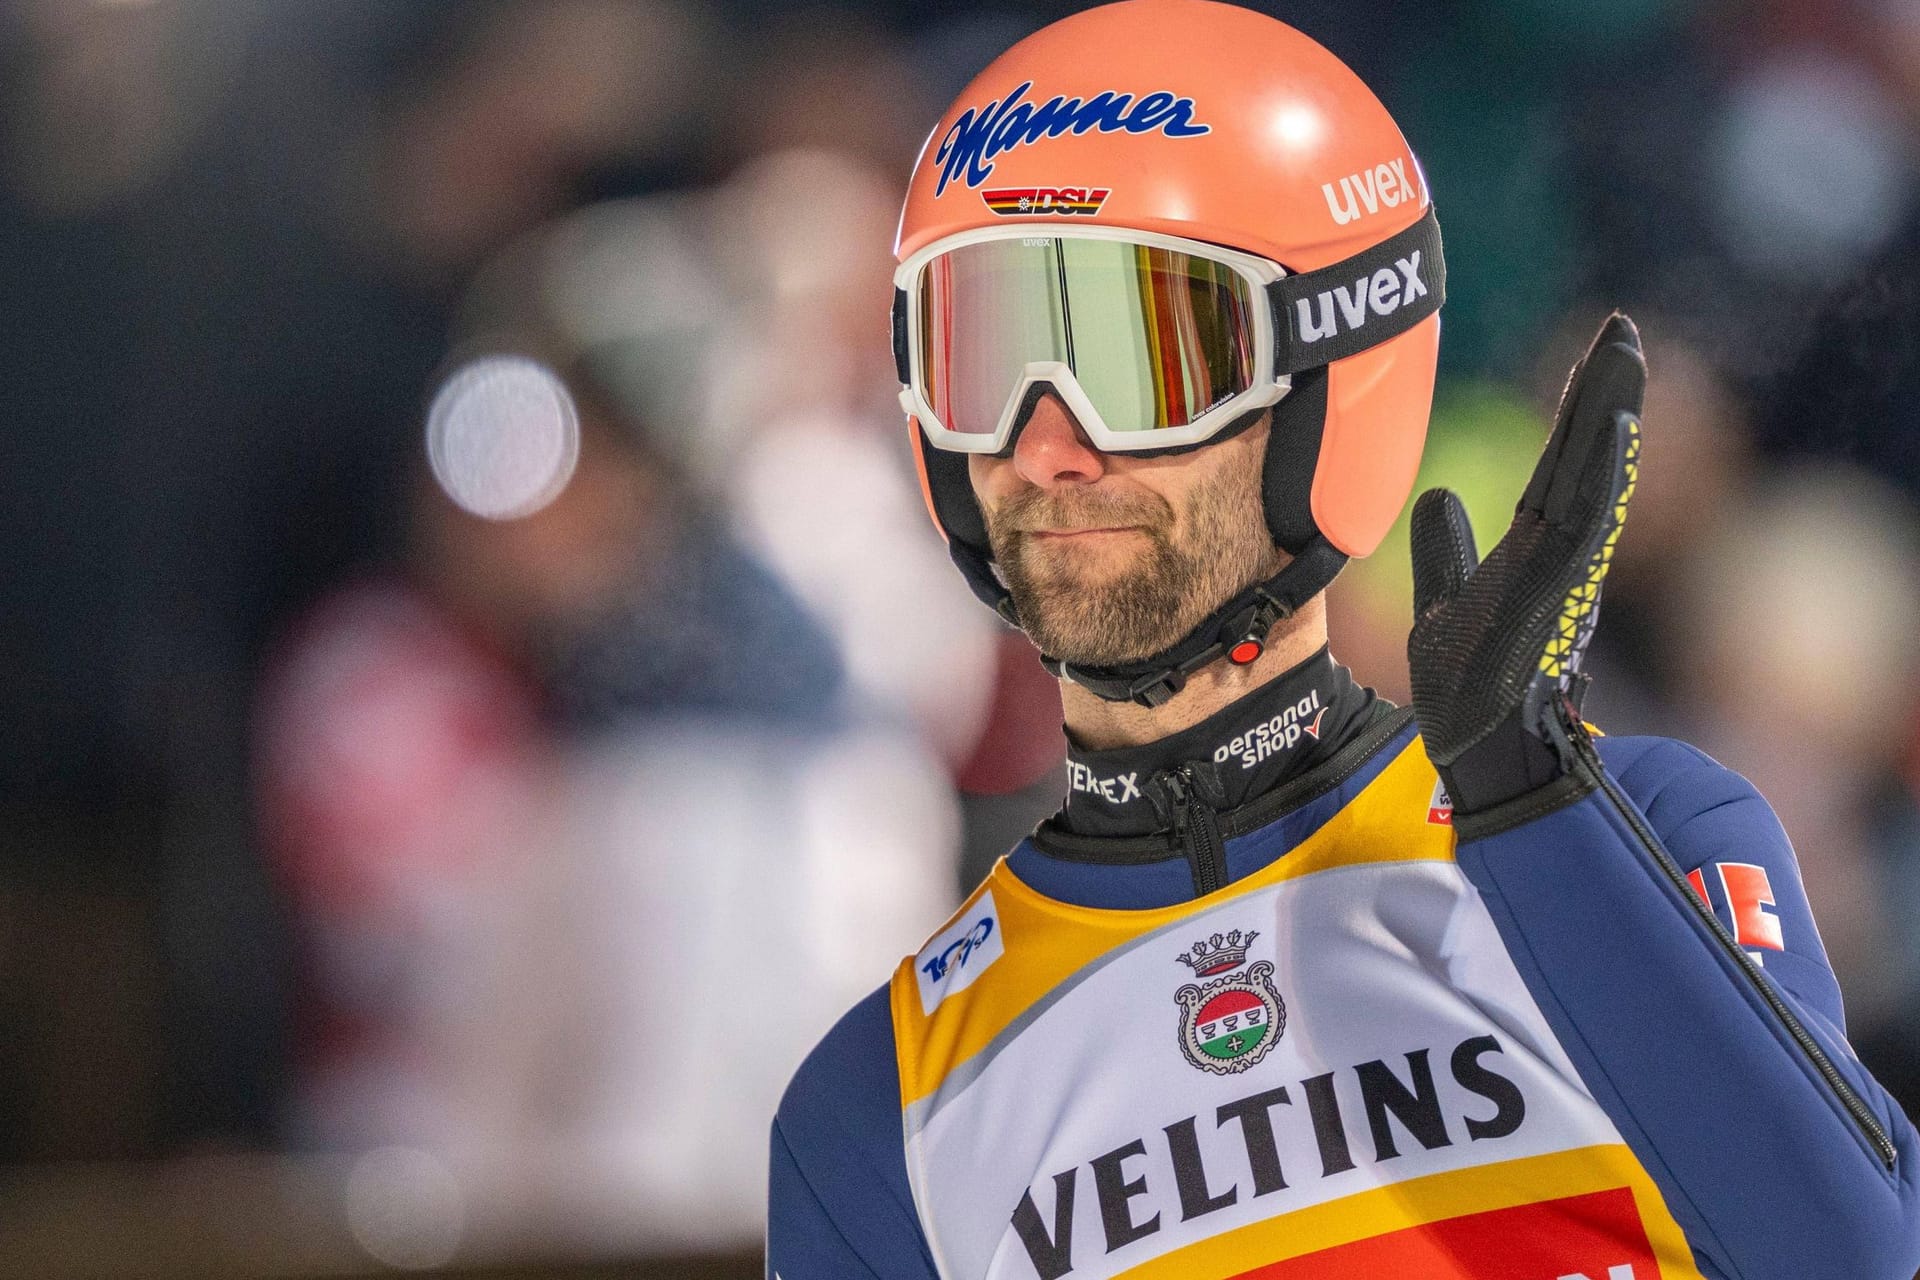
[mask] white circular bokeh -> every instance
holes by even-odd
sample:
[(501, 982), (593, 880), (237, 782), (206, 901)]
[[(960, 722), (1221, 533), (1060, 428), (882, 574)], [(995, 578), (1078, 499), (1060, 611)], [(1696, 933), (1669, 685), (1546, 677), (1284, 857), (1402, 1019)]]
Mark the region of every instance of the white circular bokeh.
[(427, 1270), (444, 1266), (456, 1256), (465, 1225), (464, 1196), (459, 1182), (440, 1159), (425, 1151), (396, 1146), (378, 1149), (362, 1155), (353, 1166), (345, 1187), (345, 1212), (350, 1231), (368, 1254), (387, 1266), (407, 1270)]
[(473, 360), (450, 375), (433, 398), (427, 421), (427, 451), (432, 472), (447, 496), (464, 510), (487, 519), (506, 520), (528, 516), (552, 502), (569, 482), (579, 458), (579, 420), (573, 400), (562, 380), (538, 360), (516, 355), (491, 355)]
[(1914, 190), (1912, 145), (1902, 110), (1866, 69), (1825, 53), (1802, 51), (1780, 54), (1749, 69), (1733, 87), (1718, 131), (1714, 178), (1721, 231), (1734, 254), (1772, 278), (1824, 281), (1848, 273), (1896, 231)]

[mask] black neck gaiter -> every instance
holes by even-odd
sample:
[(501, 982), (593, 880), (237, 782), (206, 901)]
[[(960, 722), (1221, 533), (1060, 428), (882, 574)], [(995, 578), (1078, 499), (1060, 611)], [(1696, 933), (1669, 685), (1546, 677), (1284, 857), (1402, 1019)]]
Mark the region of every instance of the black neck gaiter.
[(1314, 655), (1197, 724), (1156, 742), (1101, 751), (1082, 750), (1069, 739), (1067, 803), (1056, 822), (1064, 831), (1083, 836), (1139, 836), (1163, 829), (1172, 806), (1163, 779), (1185, 765), (1204, 801), (1216, 811), (1232, 810), (1300, 775), (1334, 753), (1369, 722), (1376, 695), (1358, 684), (1324, 647)]

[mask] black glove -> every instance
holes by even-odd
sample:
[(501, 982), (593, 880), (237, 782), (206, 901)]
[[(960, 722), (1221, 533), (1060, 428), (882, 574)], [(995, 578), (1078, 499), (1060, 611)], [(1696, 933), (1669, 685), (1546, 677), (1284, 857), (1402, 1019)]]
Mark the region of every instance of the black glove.
[(1578, 713), (1586, 679), (1578, 667), (1597, 618), (1599, 596), (1637, 476), (1645, 369), (1637, 331), (1626, 315), (1615, 312), (1571, 374), (1552, 431), (1508, 530), (1483, 563), (1477, 560), (1471, 526), (1457, 496), (1444, 489), (1428, 490), (1417, 500), (1410, 519), (1416, 618), (1409, 640), (1412, 702), (1428, 754), (1438, 768), (1459, 820), (1531, 796), (1537, 803), (1513, 805), (1489, 829), (1513, 824), (1586, 792), (1575, 781), (1578, 756), (1589, 749)]

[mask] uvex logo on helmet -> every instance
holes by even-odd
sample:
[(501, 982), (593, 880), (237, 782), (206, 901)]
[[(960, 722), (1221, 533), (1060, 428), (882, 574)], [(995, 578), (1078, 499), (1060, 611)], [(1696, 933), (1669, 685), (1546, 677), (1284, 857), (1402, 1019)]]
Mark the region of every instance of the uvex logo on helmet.
[(934, 194), (938, 197), (955, 177), (963, 177), (968, 188), (977, 188), (992, 175), (995, 158), (1014, 148), (1067, 134), (1126, 132), (1144, 134), (1159, 130), (1172, 139), (1210, 134), (1210, 125), (1193, 122), (1194, 99), (1159, 90), (1139, 96), (1107, 90), (1085, 99), (1057, 95), (1037, 105), (1024, 100), (1033, 83), (1027, 80), (1002, 99), (963, 112), (943, 138), (933, 158), (942, 166)]
[(1419, 190), (1408, 178), (1403, 160), (1397, 158), (1339, 178), (1337, 194), (1333, 183), (1322, 183), (1321, 190), (1335, 225), (1344, 225), (1358, 218), (1374, 214), (1385, 208), (1391, 209), (1404, 202), (1419, 200)]

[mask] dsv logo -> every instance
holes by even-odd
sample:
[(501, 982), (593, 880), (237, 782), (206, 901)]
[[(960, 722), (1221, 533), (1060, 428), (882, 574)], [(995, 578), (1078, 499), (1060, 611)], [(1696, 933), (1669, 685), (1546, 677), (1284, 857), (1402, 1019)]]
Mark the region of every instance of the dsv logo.
[(996, 216), (1048, 215), (1071, 216), (1090, 216), (1097, 214), (1111, 192), (1110, 188), (1082, 187), (1061, 187), (1057, 188), (1023, 188), (989, 189), (982, 192), (983, 201)]
[(978, 920), (968, 932), (946, 946), (943, 951), (928, 958), (921, 967), (934, 984), (945, 981), (950, 967), (956, 970), (964, 970), (969, 959), (979, 947), (984, 946), (993, 933), (995, 922), (993, 916), (985, 916)]

